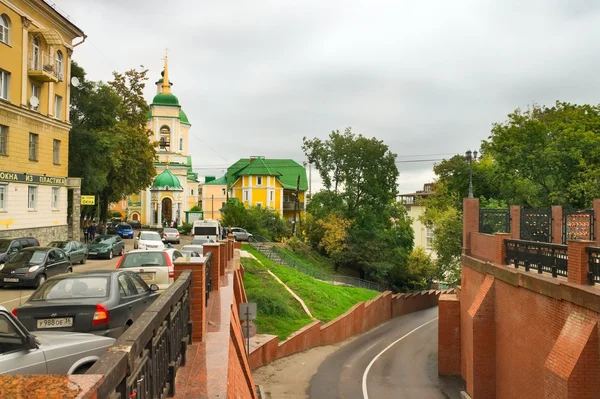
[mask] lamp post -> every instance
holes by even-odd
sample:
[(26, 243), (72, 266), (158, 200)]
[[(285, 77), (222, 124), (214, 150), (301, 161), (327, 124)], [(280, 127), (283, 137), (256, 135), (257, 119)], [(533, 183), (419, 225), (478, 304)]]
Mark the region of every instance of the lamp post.
[(469, 150), (467, 151), (466, 152), (466, 158), (469, 163), (469, 187), (468, 198), (474, 198), (473, 194), (472, 175), (472, 161), (477, 159), (477, 155), (478, 155), (477, 151), (473, 151)]

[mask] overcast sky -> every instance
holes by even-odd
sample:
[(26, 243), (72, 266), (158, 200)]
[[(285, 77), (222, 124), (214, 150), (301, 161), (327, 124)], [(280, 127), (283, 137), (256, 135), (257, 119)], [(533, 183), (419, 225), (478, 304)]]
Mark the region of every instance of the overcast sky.
[[(550, 104), (557, 100), (596, 104), (600, 94), (600, 59), (597, 42), (600, 31), (600, 1), (572, 0), (424, 0), (420, 1), (342, 0), (307, 0), (296, 2), (281, 0), (225, 1), (57, 0), (57, 4), (89, 36), (85, 43), (75, 49), (74, 59), (85, 68), (91, 80), (110, 80), (112, 70), (124, 71), (142, 65), (151, 71), (146, 100), (151, 101), (162, 67), (165, 48), (169, 48), (169, 68), (173, 89), (192, 124), (191, 144), (194, 166), (201, 175), (221, 175), (226, 167), (241, 157), (256, 155), (306, 160), (300, 148), (303, 136), (324, 138), (333, 130), (351, 126), (354, 132), (384, 140), (400, 161), (443, 158), (475, 148), (488, 136), (492, 122), (504, 121), (510, 111), (533, 103)], [(399, 163), (401, 192), (412, 192), (433, 179), (432, 162)], [(313, 192), (321, 185), (313, 169)]]

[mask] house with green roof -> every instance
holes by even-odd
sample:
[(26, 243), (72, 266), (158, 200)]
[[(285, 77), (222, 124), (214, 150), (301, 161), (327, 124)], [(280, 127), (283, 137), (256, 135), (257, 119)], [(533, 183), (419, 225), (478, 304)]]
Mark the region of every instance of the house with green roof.
[(308, 189), (308, 183), (306, 169), (299, 163), (291, 159), (269, 159), (262, 156), (255, 156), (248, 158), (242, 158), (229, 167), (224, 178), (231, 197), (239, 199), (245, 206), (251, 206), (269, 208), (278, 212), (285, 218), (293, 222), (295, 214), (297, 219), (304, 217), (305, 203), (305, 194)]

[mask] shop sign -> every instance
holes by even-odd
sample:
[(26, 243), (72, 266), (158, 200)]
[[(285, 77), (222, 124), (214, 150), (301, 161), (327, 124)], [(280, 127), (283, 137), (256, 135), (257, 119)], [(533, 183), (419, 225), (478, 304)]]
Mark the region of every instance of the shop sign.
[(83, 205), (95, 205), (95, 196), (93, 195), (82, 195), (81, 198), (80, 204)]
[(55, 185), (66, 185), (66, 177), (54, 177), (43, 175), (39, 175), (23, 173), (19, 173), (4, 171), (0, 171), (0, 181), (4, 181), (26, 183), (42, 184)]

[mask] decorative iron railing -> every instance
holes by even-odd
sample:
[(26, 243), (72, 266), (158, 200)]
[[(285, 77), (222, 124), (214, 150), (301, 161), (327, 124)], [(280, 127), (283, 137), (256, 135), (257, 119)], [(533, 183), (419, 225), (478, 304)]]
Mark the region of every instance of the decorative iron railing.
[(510, 211), (507, 209), (480, 209), (479, 222), (479, 232), (481, 233), (492, 234), (500, 232), (501, 233), (510, 233)]
[[(208, 252), (205, 256), (205, 262), (204, 260), (205, 268), (205, 288), (206, 292), (205, 296), (206, 298), (206, 302), (205, 306), (208, 307), (208, 302), (210, 294), (212, 284), (211, 277), (211, 265), (213, 257), (213, 256), (212, 252)], [(217, 283), (218, 285), (218, 282), (214, 282)]]
[(550, 209), (523, 209), (521, 212), (520, 237), (522, 240), (542, 242), (551, 242), (552, 234), (552, 213)]
[(594, 240), (594, 212), (592, 208), (587, 210), (563, 210), (562, 239), (563, 245), (569, 240)]
[(553, 277), (562, 276), (567, 277), (568, 257), (568, 250), (566, 245), (545, 243), (532, 241), (505, 239), (506, 253), (506, 264), (510, 265), (514, 264), (515, 268), (524, 267), (526, 271), (534, 269), (540, 273), (551, 273)]
[(600, 247), (587, 247), (586, 251), (588, 255), (589, 268), (588, 275), (588, 281), (590, 285), (594, 285), (596, 283), (600, 283)]
[(187, 345), (191, 343), (190, 298), (191, 271), (184, 271), (180, 276), (135, 322), (115, 343), (112, 348), (89, 369), (87, 374), (101, 374), (104, 378), (97, 392), (98, 398), (117, 399), (149, 399), (171, 397), (175, 395), (175, 377), (179, 367), (185, 365)]

